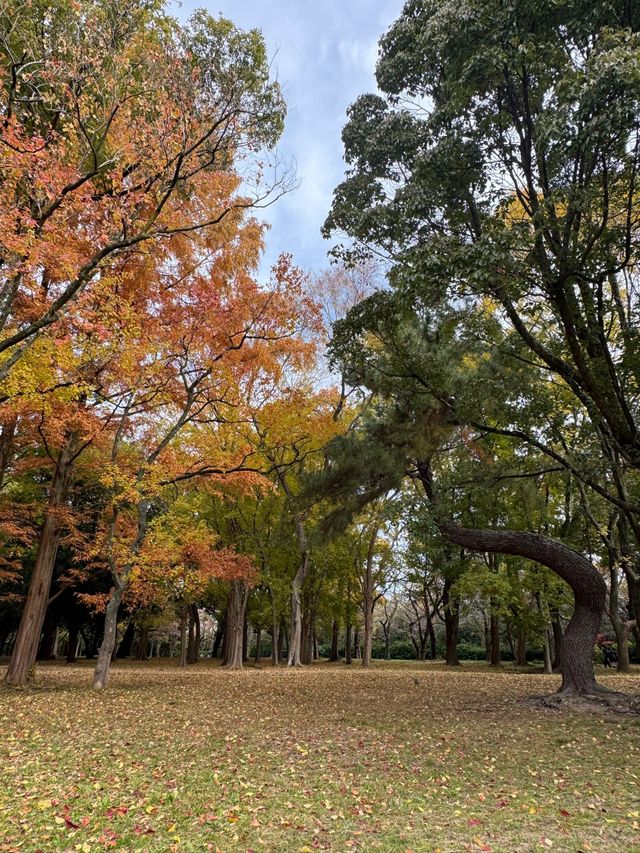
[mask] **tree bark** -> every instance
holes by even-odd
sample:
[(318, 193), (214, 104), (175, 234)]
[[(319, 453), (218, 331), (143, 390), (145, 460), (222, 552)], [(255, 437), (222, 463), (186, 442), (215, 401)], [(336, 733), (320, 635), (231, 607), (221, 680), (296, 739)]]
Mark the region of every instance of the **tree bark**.
[(79, 447), (79, 439), (75, 432), (68, 436), (58, 457), (51, 486), (46, 513), (40, 536), (38, 551), (11, 659), (5, 677), (7, 683), (15, 685), (25, 685), (28, 680), (36, 661), (37, 652), (48, 603), (52, 578), (62, 526), (62, 512), (66, 504), (70, 488), (73, 466)]
[(105, 626), (103, 639), (100, 648), (94, 672), (93, 685), (94, 689), (98, 690), (108, 687), (110, 665), (117, 638), (117, 617), (124, 590), (124, 583), (117, 579), (106, 608), (105, 615)]
[(226, 619), (226, 610), (225, 614), (221, 616), (218, 622), (214, 638), (211, 654), (211, 658), (216, 658), (225, 633)]
[(183, 604), (180, 611), (180, 648), (179, 667), (186, 667), (187, 663), (188, 641), (188, 609), (186, 604)]
[(446, 642), (446, 664), (449, 666), (459, 666), (459, 662), (457, 646), (458, 644), (459, 622), (459, 612), (458, 601), (456, 597), (451, 595), (452, 581), (446, 577), (443, 588), (443, 596), (442, 601), (444, 613)]
[(491, 609), (490, 618), (490, 666), (497, 667), (501, 666), (500, 627), (499, 617), (495, 611), (496, 603), (492, 598), (490, 605)]
[(593, 648), (605, 607), (606, 587), (603, 579), (588, 559), (564, 544), (538, 534), (517, 531), (473, 529), (463, 528), (448, 522), (441, 522), (440, 529), (449, 540), (463, 547), (480, 552), (500, 553), (523, 557), (541, 563), (549, 568), (571, 586), (575, 603), (574, 612), (565, 632), (562, 645), (562, 661), (563, 665), (561, 693), (567, 695), (591, 694), (600, 690), (595, 679), (592, 660)]
[(241, 669), (243, 665), (244, 631), (246, 607), (248, 596), (248, 590), (242, 580), (233, 580), (231, 584), (231, 588), (228, 601), (225, 637), (227, 641), (226, 654), (223, 666), (228, 669)]
[[(128, 578), (133, 568), (133, 560), (124, 566), (120, 573), (112, 563), (112, 577), (114, 582), (105, 613), (105, 620), (104, 633), (97, 660), (93, 680), (93, 687), (97, 690), (106, 688), (108, 684), (110, 664), (115, 652), (117, 637), (117, 631), (118, 613)], [(138, 553), (146, 537), (148, 515), (150, 506), (148, 500), (141, 500), (138, 507), (138, 522), (136, 538), (132, 544), (130, 553), (133, 559)], [(110, 523), (115, 529), (116, 513)]]
[(330, 662), (337, 662), (339, 659), (339, 624), (338, 620), (334, 619), (332, 625), (332, 638), (330, 654), (329, 658)]
[(121, 641), (118, 646), (116, 656), (118, 658), (127, 658), (131, 656), (132, 647), (135, 634), (135, 625), (133, 619), (131, 619), (128, 624)]
[(259, 665), (261, 655), (261, 651), (262, 631), (261, 627), (257, 627), (256, 632), (256, 644), (254, 662)]
[[(141, 625), (139, 634), (136, 655), (136, 659), (143, 661), (148, 659), (147, 649), (148, 643), (149, 629), (147, 625)], [(118, 656), (116, 652), (116, 657)]]
[(291, 635), (289, 643), (287, 667), (301, 666), (302, 618), (302, 609), (301, 604), (302, 588), (309, 569), (309, 551), (305, 528), (300, 517), (295, 517), (295, 524), (296, 536), (300, 558), (299, 566), (292, 583), (291, 598)]
[(350, 622), (347, 622), (346, 626), (345, 647), (345, 665), (351, 665), (352, 661), (352, 626)]
[(189, 617), (189, 633), (187, 647), (187, 664), (198, 664), (201, 638), (201, 630), (199, 614), (197, 605), (191, 604), (188, 609)]
[(79, 628), (77, 624), (73, 624), (68, 627), (68, 645), (66, 659), (66, 663), (75, 663), (77, 659), (77, 650), (79, 634)]

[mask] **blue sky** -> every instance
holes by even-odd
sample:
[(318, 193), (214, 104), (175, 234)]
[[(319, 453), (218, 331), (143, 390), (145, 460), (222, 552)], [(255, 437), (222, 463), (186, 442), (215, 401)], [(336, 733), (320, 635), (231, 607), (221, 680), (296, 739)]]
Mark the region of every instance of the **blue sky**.
[(403, 0), (203, 0), (196, 2), (188, 1), (181, 5), (178, 15), (185, 18), (195, 8), (204, 6), (213, 14), (221, 13), (243, 29), (259, 28), (263, 33), (276, 75), (283, 89), (288, 107), (287, 125), (279, 148), (286, 158), (295, 160), (299, 188), (281, 199), (263, 214), (271, 224), (263, 267), (268, 269), (281, 251), (291, 251), (297, 264), (311, 272), (326, 268), (329, 243), (321, 238), (320, 229), (330, 207), (333, 189), (342, 179), (344, 172), (341, 132), (347, 108), (358, 95), (375, 89), (374, 72), (378, 40), (403, 9)]

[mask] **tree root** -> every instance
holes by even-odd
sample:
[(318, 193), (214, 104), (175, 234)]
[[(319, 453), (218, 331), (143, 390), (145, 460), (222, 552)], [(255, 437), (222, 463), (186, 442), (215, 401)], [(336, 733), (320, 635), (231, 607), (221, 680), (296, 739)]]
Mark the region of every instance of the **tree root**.
[(580, 692), (573, 688), (566, 688), (554, 694), (536, 698), (530, 701), (536, 706), (557, 711), (565, 709), (595, 713), (640, 716), (640, 696), (611, 690), (600, 685), (596, 685), (587, 692)]

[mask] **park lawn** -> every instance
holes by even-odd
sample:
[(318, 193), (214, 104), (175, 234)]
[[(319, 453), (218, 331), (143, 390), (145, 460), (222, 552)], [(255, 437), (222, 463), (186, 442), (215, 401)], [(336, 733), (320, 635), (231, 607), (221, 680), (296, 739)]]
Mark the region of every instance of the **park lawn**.
[[(527, 853), (540, 850), (615, 853), (640, 851), (640, 718), (536, 709), (522, 698), (555, 690), (559, 679), (538, 674), (515, 674), (510, 666), (498, 672), (471, 663), (454, 672), (432, 664), (376, 664), (371, 671), (323, 664), (294, 671), (267, 667), (227, 673), (208, 661), (181, 671), (171, 662), (117, 663), (108, 692), (91, 692), (89, 666), (44, 665), (38, 668), (36, 687), (25, 690), (0, 689), (0, 851), (256, 851), (397, 851)], [(604, 684), (640, 693), (640, 670), (630, 677), (602, 676)]]

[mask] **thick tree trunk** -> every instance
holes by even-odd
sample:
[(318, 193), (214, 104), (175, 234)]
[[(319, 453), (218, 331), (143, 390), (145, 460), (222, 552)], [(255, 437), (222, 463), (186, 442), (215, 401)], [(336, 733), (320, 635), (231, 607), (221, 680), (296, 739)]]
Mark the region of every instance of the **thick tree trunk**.
[(562, 679), (561, 694), (589, 694), (600, 690), (595, 679), (592, 660), (593, 648), (604, 610), (606, 594), (606, 585), (598, 572), (584, 556), (561, 543), (540, 535), (520, 531), (469, 529), (445, 522), (440, 525), (442, 531), (449, 540), (468, 549), (483, 552), (509, 554), (533, 560), (547, 566), (570, 585), (574, 594), (575, 606), (574, 612), (565, 632), (562, 645)]
[(73, 464), (79, 448), (78, 436), (74, 433), (69, 436), (58, 457), (49, 495), (48, 504), (40, 536), (38, 551), (12, 655), (5, 678), (6, 683), (23, 686), (28, 680), (36, 661), (37, 652), (49, 598), (51, 583), (59, 542), (62, 525), (62, 513), (66, 505), (71, 481)]
[(131, 619), (128, 624), (121, 641), (118, 646), (116, 656), (118, 658), (127, 658), (131, 656), (132, 647), (135, 634), (135, 625), (133, 619)]
[(350, 622), (347, 622), (346, 626), (345, 647), (345, 664), (351, 665), (352, 661), (352, 626)]
[(79, 628), (77, 624), (73, 624), (68, 627), (68, 645), (66, 659), (66, 663), (75, 663), (77, 659), (77, 653), (79, 634)]
[(223, 666), (228, 669), (241, 669), (243, 665), (244, 631), (246, 607), (248, 596), (248, 590), (242, 580), (233, 580), (231, 584), (231, 588), (228, 601), (225, 637), (226, 637), (226, 652)]
[[(143, 661), (148, 659), (148, 645), (149, 629), (147, 625), (141, 625), (139, 634), (136, 655), (136, 659)], [(116, 657), (118, 656), (116, 652)]]

